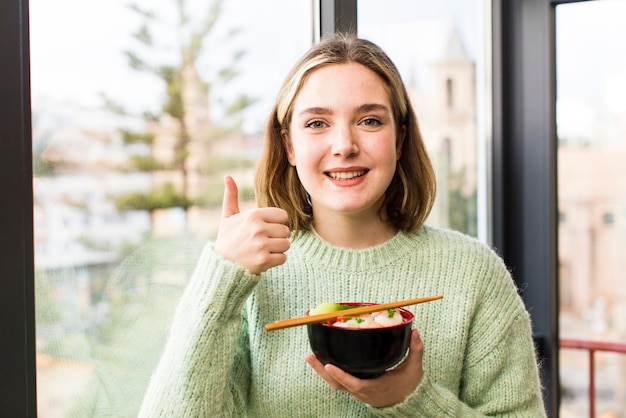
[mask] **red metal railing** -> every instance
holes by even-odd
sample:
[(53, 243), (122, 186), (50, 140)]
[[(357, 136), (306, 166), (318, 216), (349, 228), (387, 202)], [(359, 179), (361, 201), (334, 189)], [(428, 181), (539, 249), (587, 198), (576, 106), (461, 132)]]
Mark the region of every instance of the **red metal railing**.
[(579, 349), (587, 350), (589, 354), (589, 418), (595, 418), (595, 361), (594, 357), (596, 351), (605, 351), (626, 354), (626, 343), (593, 341), (565, 338), (560, 338), (560, 348)]

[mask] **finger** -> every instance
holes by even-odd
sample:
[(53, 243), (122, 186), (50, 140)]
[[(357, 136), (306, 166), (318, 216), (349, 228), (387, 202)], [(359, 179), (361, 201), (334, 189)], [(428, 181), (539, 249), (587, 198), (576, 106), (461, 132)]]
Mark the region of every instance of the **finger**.
[(423, 356), (424, 344), (422, 340), (418, 330), (413, 329), (411, 333), (410, 340), (409, 351), (407, 356), (403, 362), (397, 368), (408, 367), (415, 367), (421, 371)]
[(325, 367), (314, 355), (308, 355), (304, 358), (310, 366), (328, 383), (331, 388), (338, 390), (346, 390), (339, 383), (330, 376)]
[(267, 245), (267, 249), (269, 253), (278, 254), (284, 254), (289, 250), (290, 246), (290, 241), (286, 238), (270, 238)]
[(424, 344), (422, 340), (418, 330), (417, 329), (413, 329), (411, 334), (410, 347), (410, 352), (416, 353), (420, 353), (420, 358), (423, 352)]
[(283, 253), (268, 253), (259, 258), (254, 258), (245, 260), (239, 263), (245, 266), (252, 274), (260, 273), (266, 271), (271, 268), (281, 265), (285, 263), (287, 259), (286, 255)]
[(352, 392), (358, 391), (362, 384), (362, 380), (344, 371), (338, 367), (330, 364), (324, 366), (326, 371), (333, 380), (345, 390)]
[(267, 256), (268, 261), (267, 264), (267, 268), (269, 268), (281, 265), (285, 263), (287, 259), (287, 257), (284, 253), (280, 252), (275, 252), (277, 253), (272, 253)]
[(224, 178), (224, 187), (225, 185), (224, 193), (222, 209), (222, 218), (226, 218), (232, 215), (239, 213), (238, 194), (238, 189), (236, 184), (234, 180), (231, 176), (227, 175)]
[(267, 236), (271, 238), (288, 238), (290, 234), (289, 228), (285, 225), (281, 223), (272, 223), (267, 225)]
[[(284, 224), (288, 221), (288, 214), (284, 209), (273, 207), (264, 207), (266, 208), (261, 208), (257, 211), (260, 215), (264, 222), (272, 224), (283, 224), (280, 230), (284, 231), (286, 227)], [(288, 227), (286, 230), (288, 231)]]

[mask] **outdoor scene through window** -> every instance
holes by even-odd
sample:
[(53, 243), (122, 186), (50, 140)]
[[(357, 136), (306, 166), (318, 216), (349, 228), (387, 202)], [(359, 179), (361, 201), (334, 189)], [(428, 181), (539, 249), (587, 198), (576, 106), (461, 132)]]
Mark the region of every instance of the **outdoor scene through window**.
[(38, 412), (41, 418), (103, 416), (134, 417), (163, 345), (173, 309), (192, 271), (202, 245), (214, 235), (220, 213), (224, 173), (230, 173), (239, 183), (242, 208), (252, 204), (252, 175), (265, 121), (279, 86), (292, 64), (313, 42), (311, 1), (274, 0), (268, 9), (267, 3), (248, 0), (210, 1), (185, 0), (135, 1), (31, 0), (32, 77)]
[[(626, 140), (626, 56), (618, 45), (626, 36), (623, 18), (626, 14), (626, 3), (620, 0), (603, 0), (556, 6), (556, 29), (558, 173), (558, 250), (559, 258), (560, 332), (561, 338), (626, 344), (626, 197)], [(626, 418), (626, 353), (596, 351), (595, 356), (595, 417)], [(561, 348), (560, 352), (561, 418), (589, 416), (589, 354), (586, 350)]]
[(484, 132), (484, 120), (480, 119), (483, 111), (481, 97), (488, 93), (484, 84), (477, 85), (477, 67), (483, 68), (484, 52), (480, 50), (485, 34), (485, 24), (481, 19), (483, 9), (479, 2), (452, 0), (442, 2), (416, 1), (394, 1), (394, 7), (381, 7), (381, 2), (376, 0), (360, 0), (358, 4), (358, 35), (370, 39), (383, 47), (398, 67), (404, 79), (416, 111), (421, 130), (435, 168), (437, 180), (437, 198), (427, 223), (463, 231), (474, 236), (479, 236), (478, 211), (479, 180), (478, 173), (479, 161), (483, 156), (478, 155), (479, 144), (486, 142), (486, 135), (479, 137), (479, 132)]

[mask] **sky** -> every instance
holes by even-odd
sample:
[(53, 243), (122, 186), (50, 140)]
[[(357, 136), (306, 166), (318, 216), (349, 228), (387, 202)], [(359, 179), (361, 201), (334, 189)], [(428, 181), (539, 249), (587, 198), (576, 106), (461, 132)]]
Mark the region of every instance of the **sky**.
[[(97, 108), (101, 102), (98, 93), (103, 92), (134, 109), (157, 108), (163, 97), (163, 87), (157, 79), (129, 69), (123, 52), (132, 44), (131, 34), (139, 27), (140, 19), (128, 9), (129, 0), (31, 0), (31, 61), (33, 104), (34, 108), (68, 103)], [(270, 107), (279, 86), (290, 67), (311, 42), (311, 0), (227, 0), (223, 24), (217, 31), (221, 33), (210, 47), (209, 59), (200, 68), (201, 73), (207, 74), (216, 69), (237, 46), (244, 46), (248, 52), (241, 66), (243, 71), (230, 88), (214, 91), (215, 95), (229, 96), (243, 91), (260, 100), (248, 116), (254, 126), (261, 124)], [(592, 106), (606, 106), (614, 110), (625, 110), (626, 84), (626, 53), (616, 53), (617, 40), (626, 38), (623, 21), (626, 16), (626, 0), (602, 0), (557, 6), (557, 30), (558, 94), (563, 101), (575, 97)], [(445, 42), (446, 32), (442, 28), (454, 26), (460, 34), (469, 55), (480, 62), (484, 20), (482, 8), (487, 0), (383, 0), (362, 0), (358, 0), (358, 15), (360, 34), (371, 38), (385, 48), (401, 70), (406, 80), (410, 72), (419, 72), (419, 63), (432, 58)], [(174, 0), (135, 0), (140, 6), (154, 8), (167, 19), (173, 15), (168, 7)], [(402, 25), (413, 28), (414, 40), (406, 43), (397, 35)], [(189, 0), (194, 8), (194, 16), (203, 15), (208, 1)], [(242, 33), (235, 39), (229, 39), (223, 34), (231, 27), (242, 28)], [(159, 34), (165, 43), (175, 41), (175, 36), (165, 31)], [(605, 73), (599, 64), (622, 70), (615, 73)], [(421, 79), (422, 84), (428, 87), (428, 79)]]
[[(127, 6), (129, 0), (54, 0), (31, 0), (31, 60), (33, 103), (34, 107), (61, 102), (93, 107), (101, 103), (98, 93), (102, 92), (125, 103), (130, 108), (158, 107), (163, 95), (163, 88), (157, 79), (130, 70), (123, 52), (132, 44), (131, 35), (139, 26), (140, 20)], [(250, 117), (255, 125), (261, 124), (282, 81), (291, 66), (311, 43), (312, 33), (311, 0), (227, 0), (224, 19), (232, 27), (244, 28), (237, 40), (215, 44), (210, 54), (211, 60), (199, 71), (208, 73), (210, 66), (220, 59), (226, 60), (226, 53), (231, 52), (237, 43), (246, 46), (248, 53), (241, 67), (246, 69), (231, 87), (261, 99)], [(358, 18), (364, 28), (369, 27), (373, 29), (379, 24), (416, 20), (442, 20), (442, 16), (449, 16), (456, 21), (467, 38), (476, 38), (476, 4), (467, 0), (454, 0), (431, 2), (420, 0), (393, 0), (380, 9), (378, 0), (358, 0)], [(171, 16), (170, 1), (134, 0), (144, 7), (156, 8), (162, 15)], [(200, 16), (208, 1), (190, 0)], [(397, 8), (404, 8), (409, 13), (396, 13)], [(173, 37), (165, 35), (164, 41), (171, 41)], [(225, 32), (228, 28), (224, 25), (221, 29)]]
[[(34, 108), (60, 102), (95, 107), (101, 103), (98, 93), (102, 92), (134, 109), (158, 109), (164, 94), (163, 84), (156, 78), (130, 69), (123, 51), (131, 48), (133, 44), (132, 34), (141, 24), (139, 17), (128, 8), (129, 0), (30, 0), (31, 51), (31, 78)], [(277, 6), (281, 13), (273, 13), (272, 8), (262, 7), (268, 3), (252, 0), (227, 0), (222, 25), (218, 25), (212, 44), (207, 46), (209, 59), (200, 64), (199, 72), (203, 73), (214, 72), (228, 62), (227, 55), (243, 44), (248, 52), (240, 67), (247, 69), (234, 83), (238, 91), (244, 91), (254, 97), (268, 97), (275, 92), (291, 64), (310, 44), (311, 20), (308, 1), (271, 0), (270, 4)], [(173, 0), (135, 0), (141, 6), (155, 10), (159, 15), (171, 20)], [(176, 34), (164, 30), (155, 34), (161, 44), (172, 46), (176, 40)], [(194, 6), (194, 19), (205, 14), (207, 1), (189, 0)], [(226, 36), (230, 28), (241, 28), (242, 32), (236, 37)]]
[[(600, 105), (618, 85), (613, 85), (613, 81), (623, 77), (626, 72), (626, 51), (622, 43), (626, 38), (626, 27), (624, 23), (626, 16), (626, 0), (601, 0), (557, 6), (556, 20), (557, 42), (557, 94), (565, 99), (574, 94), (594, 105)], [(624, 100), (611, 99), (611, 104), (604, 102), (613, 110), (625, 110)], [(622, 90), (621, 96), (626, 97), (626, 91)], [(607, 87), (606, 82), (612, 83)]]
[(556, 9), (556, 35), (557, 129), (559, 137), (577, 141), (601, 140), (606, 145), (624, 147), (623, 135), (619, 127), (619, 118), (626, 119), (626, 52), (622, 44), (626, 36), (626, 27), (623, 22), (626, 17), (626, 0), (603, 0), (559, 5)]

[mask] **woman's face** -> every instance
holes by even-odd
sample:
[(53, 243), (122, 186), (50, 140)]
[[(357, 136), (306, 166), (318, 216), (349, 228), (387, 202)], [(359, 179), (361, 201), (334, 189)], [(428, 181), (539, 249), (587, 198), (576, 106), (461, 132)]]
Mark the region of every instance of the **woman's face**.
[(393, 116), (390, 98), (382, 79), (372, 71), (359, 63), (326, 65), (310, 73), (294, 101), (292, 117), (288, 134), (284, 134), (290, 164), (296, 167), (301, 182), (310, 195), (315, 219), (338, 214), (361, 217), (368, 220), (377, 215), (384, 198), (385, 192), (394, 175), (397, 162), (400, 156), (401, 142), (396, 135), (398, 131)]

